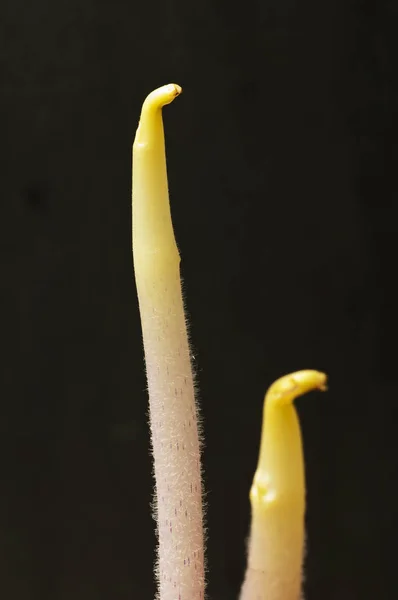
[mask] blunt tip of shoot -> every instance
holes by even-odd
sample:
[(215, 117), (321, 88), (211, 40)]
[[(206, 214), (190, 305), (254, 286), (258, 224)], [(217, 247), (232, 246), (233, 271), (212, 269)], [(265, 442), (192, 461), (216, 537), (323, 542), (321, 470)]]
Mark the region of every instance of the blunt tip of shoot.
[(136, 134), (134, 145), (136, 148), (143, 147), (152, 142), (159, 142), (160, 139), (163, 139), (163, 132), (159, 127), (159, 122), (161, 122), (161, 108), (170, 103), (182, 92), (182, 88), (178, 84), (171, 83), (154, 90), (148, 95), (143, 103), (140, 120)]
[(327, 377), (325, 373), (314, 370), (302, 370), (284, 376), (277, 380), (271, 385), (266, 394), (265, 399), (266, 404), (271, 405), (284, 405), (293, 402), (297, 397), (313, 390), (327, 391)]
[(300, 430), (298, 422), (294, 415), (294, 410), (291, 405), (297, 397), (313, 390), (326, 390), (327, 375), (315, 370), (302, 370), (284, 376), (274, 382), (269, 388), (265, 396), (264, 410), (259, 459), (250, 494), (252, 507), (261, 510), (276, 504), (284, 497), (289, 499), (291, 510), (295, 506), (299, 511), (304, 511), (305, 493), (305, 487), (302, 448)]
[(143, 110), (156, 110), (166, 105), (171, 103), (176, 97), (182, 93), (182, 89), (178, 84), (171, 83), (158, 88), (150, 93), (145, 100), (143, 106)]

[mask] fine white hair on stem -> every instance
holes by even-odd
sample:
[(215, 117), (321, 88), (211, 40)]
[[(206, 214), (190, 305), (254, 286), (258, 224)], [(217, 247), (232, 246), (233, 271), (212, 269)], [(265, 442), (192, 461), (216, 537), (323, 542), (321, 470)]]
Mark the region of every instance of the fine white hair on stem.
[(196, 401), (186, 321), (183, 302), (180, 275), (180, 259), (174, 235), (169, 205), (162, 108), (181, 93), (181, 88), (173, 83), (153, 91), (145, 100), (133, 148), (133, 257), (142, 328), (148, 386), (151, 439), (154, 463), (157, 530), (159, 543), (157, 562), (158, 600), (204, 600), (204, 542), (200, 448), (200, 426)]
[(293, 405), (294, 398), (315, 389), (326, 390), (326, 374), (312, 370), (303, 370), (280, 378), (269, 389), (265, 397), (259, 459), (250, 494), (252, 513), (251, 528), (248, 546), (248, 564), (241, 592), (240, 600), (300, 600), (302, 592), (302, 567), (304, 551), (305, 480), (303, 454), (300, 427), (296, 411)]

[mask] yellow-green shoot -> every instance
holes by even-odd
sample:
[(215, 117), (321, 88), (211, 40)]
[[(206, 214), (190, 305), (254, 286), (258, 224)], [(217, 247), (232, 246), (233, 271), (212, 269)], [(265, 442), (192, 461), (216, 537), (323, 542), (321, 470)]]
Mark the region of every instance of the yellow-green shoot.
[[(155, 513), (158, 537), (157, 570), (158, 600), (203, 600), (205, 591), (203, 510), (200, 453), (200, 431), (180, 277), (180, 258), (174, 235), (169, 203), (162, 108), (181, 93), (179, 85), (171, 84), (153, 91), (145, 100), (133, 148), (133, 256), (142, 327), (149, 397), (151, 438), (154, 463), (155, 487)], [(313, 389), (325, 389), (326, 377), (322, 372), (307, 370), (285, 376), (273, 384), (266, 395), (259, 462), (251, 490), (252, 520), (248, 551), (248, 565), (241, 593), (241, 600), (299, 600), (301, 593), (301, 579), (304, 543), (305, 481), (300, 428), (293, 402), (296, 397)]]

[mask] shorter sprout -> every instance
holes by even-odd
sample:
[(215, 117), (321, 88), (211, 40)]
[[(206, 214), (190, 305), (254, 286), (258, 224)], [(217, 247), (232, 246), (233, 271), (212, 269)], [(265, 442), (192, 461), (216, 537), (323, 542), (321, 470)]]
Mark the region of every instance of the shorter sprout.
[(304, 546), (305, 482), (303, 453), (300, 426), (293, 402), (296, 397), (315, 389), (326, 390), (326, 374), (312, 370), (304, 370), (284, 376), (272, 384), (265, 397), (259, 459), (250, 494), (252, 518), (248, 552), (248, 565), (241, 593), (241, 600), (299, 600), (301, 592), (302, 568)]

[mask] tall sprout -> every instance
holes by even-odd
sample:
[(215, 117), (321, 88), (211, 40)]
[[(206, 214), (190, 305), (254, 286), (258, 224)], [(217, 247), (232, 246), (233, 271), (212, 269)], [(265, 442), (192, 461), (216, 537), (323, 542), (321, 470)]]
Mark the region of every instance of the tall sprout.
[(169, 203), (162, 111), (163, 106), (170, 103), (182, 91), (179, 86), (172, 84), (156, 89), (145, 99), (133, 148), (133, 256), (142, 327), (149, 395), (150, 421), (156, 491), (156, 514), (159, 545), (157, 566), (158, 592), (159, 600), (202, 600), (204, 596), (204, 545), (200, 449), (197, 406), (195, 400), (193, 379), (180, 279), (180, 259), (174, 236)]

